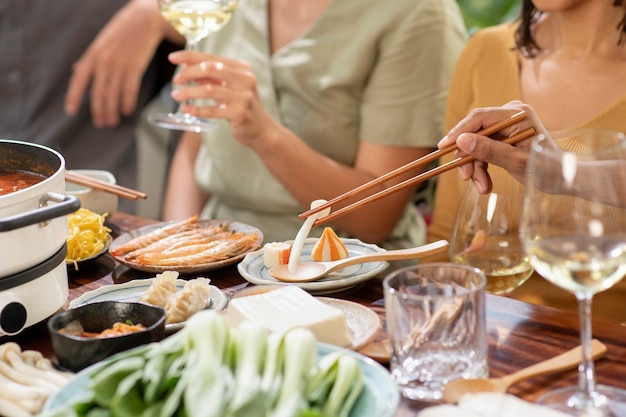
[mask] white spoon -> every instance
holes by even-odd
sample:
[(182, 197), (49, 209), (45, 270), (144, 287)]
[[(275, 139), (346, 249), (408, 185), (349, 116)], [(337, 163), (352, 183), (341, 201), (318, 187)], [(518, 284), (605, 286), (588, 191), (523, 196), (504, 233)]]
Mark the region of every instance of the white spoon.
[(280, 265), (272, 268), (268, 271), (270, 275), (280, 281), (289, 282), (303, 282), (316, 280), (338, 269), (352, 265), (369, 262), (413, 259), (447, 251), (448, 247), (448, 243), (445, 239), (425, 245), (407, 249), (378, 252), (365, 254), (330, 262), (307, 262), (299, 263), (294, 273), (289, 271), (288, 265)]

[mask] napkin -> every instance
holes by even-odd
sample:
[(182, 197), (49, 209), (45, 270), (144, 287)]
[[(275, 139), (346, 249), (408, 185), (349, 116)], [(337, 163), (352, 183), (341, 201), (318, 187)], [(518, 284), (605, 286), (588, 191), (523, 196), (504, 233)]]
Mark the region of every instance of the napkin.
[(478, 393), (476, 394), (467, 394), (463, 396), (457, 405), (441, 405), (427, 408), (419, 413), (418, 417), (524, 417), (568, 417), (569, 415), (559, 411), (523, 400), (510, 394), (496, 393)]

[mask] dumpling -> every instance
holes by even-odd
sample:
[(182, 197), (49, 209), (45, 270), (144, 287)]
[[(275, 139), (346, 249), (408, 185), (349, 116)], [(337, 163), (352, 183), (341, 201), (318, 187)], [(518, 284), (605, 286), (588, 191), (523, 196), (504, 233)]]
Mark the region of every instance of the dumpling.
[(151, 285), (140, 297), (138, 301), (161, 307), (165, 307), (169, 299), (176, 294), (177, 290), (176, 283), (179, 273), (175, 271), (167, 271), (156, 275)]
[(166, 324), (179, 323), (185, 321), (192, 315), (208, 306), (210, 298), (210, 287), (209, 285), (210, 279), (204, 278), (196, 278), (186, 282), (183, 288), (170, 298), (165, 308), (167, 312)]

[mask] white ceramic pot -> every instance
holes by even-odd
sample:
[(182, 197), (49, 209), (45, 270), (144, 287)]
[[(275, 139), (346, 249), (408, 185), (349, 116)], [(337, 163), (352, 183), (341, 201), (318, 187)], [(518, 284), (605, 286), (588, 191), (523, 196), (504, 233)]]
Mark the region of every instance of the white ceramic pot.
[(47, 260), (57, 253), (65, 244), (67, 236), (67, 214), (74, 212), (80, 208), (80, 201), (74, 196), (65, 196), (65, 160), (59, 153), (49, 148), (36, 144), (7, 140), (0, 140), (0, 167), (36, 173), (46, 177), (43, 181), (24, 189), (0, 196), (0, 279), (29, 269)]
[(24, 329), (42, 321), (51, 316), (63, 306), (67, 301), (69, 289), (65, 258), (67, 253), (67, 246), (63, 245), (61, 249), (45, 261), (33, 267), (19, 273), (0, 278), (0, 336), (10, 336), (20, 333)]

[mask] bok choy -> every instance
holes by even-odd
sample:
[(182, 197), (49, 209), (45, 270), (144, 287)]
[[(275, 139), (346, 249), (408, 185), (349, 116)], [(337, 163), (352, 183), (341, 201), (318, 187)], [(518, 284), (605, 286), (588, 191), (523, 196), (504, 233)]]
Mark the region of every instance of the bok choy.
[(86, 395), (62, 408), (46, 412), (40, 417), (94, 417), (98, 416), (127, 417), (348, 417), (364, 386), (362, 372), (356, 358), (337, 350), (317, 360), (317, 341), (311, 331), (303, 328), (295, 328), (281, 332), (269, 333), (263, 328), (251, 322), (245, 322), (238, 328), (230, 329), (222, 316), (208, 309), (192, 316), (182, 330), (159, 343), (150, 344), (117, 355), (98, 365), (91, 373)]

